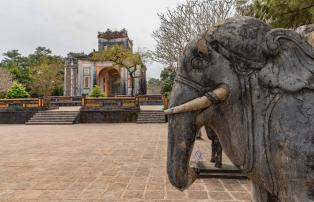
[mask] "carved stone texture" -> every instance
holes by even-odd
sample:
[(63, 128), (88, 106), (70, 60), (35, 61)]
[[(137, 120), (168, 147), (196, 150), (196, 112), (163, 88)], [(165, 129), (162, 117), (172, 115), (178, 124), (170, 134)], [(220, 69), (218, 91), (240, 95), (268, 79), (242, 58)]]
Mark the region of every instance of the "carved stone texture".
[(199, 89), (199, 85), (211, 92), (223, 83), (228, 91), (227, 99), (208, 108), (169, 115), (169, 130), (168, 139), (167, 170), (170, 182), (180, 189), (185, 189), (197, 178), (197, 170), (189, 166), (189, 162), (197, 130), (202, 126), (209, 127), (217, 135), (226, 154), (234, 164), (248, 174), (253, 183), (253, 202), (305, 202), (314, 200), (314, 63), (314, 48), (308, 43), (310, 31), (296, 31), (284, 29), (273, 29), (268, 25), (254, 18), (248, 17), (235, 17), (213, 27), (189, 43), (182, 54), (177, 72), (178, 76), (189, 81), (181, 82), (182, 79), (176, 80), (171, 96), (170, 107), (178, 106), (197, 98), (203, 96), (207, 93)]

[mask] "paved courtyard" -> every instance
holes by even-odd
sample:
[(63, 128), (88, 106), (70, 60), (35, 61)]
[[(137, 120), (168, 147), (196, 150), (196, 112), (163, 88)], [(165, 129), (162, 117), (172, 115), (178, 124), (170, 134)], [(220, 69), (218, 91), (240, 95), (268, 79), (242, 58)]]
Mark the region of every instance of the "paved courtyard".
[[(165, 170), (166, 162), (167, 134), (167, 124), (79, 124), (67, 126), (36, 126), (14, 125), (0, 125), (0, 201), (69, 201), (154, 201), (158, 202), (211, 201), (250, 201), (250, 192), (251, 186), (249, 180), (237, 180), (207, 179), (197, 180), (188, 190), (181, 192), (172, 187), (167, 179)], [(204, 140), (198, 140), (195, 148), (201, 150), (203, 154), (203, 160), (209, 159), (209, 142), (204, 136)]]

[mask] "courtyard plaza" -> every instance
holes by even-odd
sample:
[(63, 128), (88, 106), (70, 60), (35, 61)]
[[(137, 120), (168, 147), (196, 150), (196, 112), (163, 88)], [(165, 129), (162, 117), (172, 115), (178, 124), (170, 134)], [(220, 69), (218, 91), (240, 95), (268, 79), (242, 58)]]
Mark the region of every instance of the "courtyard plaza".
[[(0, 125), (0, 201), (17, 201), (21, 202), (42, 201), (65, 201), (69, 202), (84, 201), (152, 201), (158, 202), (219, 201), (239, 202), (250, 201), (251, 197), (251, 184), (249, 180), (222, 179), (198, 179), (189, 189), (182, 192), (177, 190), (169, 183), (166, 173), (167, 124), (84, 124), (57, 126)], [(210, 161), (210, 142), (204, 133), (202, 140), (197, 140), (193, 153), (197, 150), (202, 150), (202, 161)], [(222, 161), (227, 161), (225, 155)]]

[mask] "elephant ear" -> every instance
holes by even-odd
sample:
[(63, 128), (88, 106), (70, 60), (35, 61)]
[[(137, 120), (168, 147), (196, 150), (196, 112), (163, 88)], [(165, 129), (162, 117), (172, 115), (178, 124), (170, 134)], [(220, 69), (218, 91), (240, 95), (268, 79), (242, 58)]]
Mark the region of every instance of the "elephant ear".
[(264, 87), (278, 88), (286, 92), (295, 92), (305, 88), (314, 89), (314, 48), (299, 34), (293, 30), (281, 29), (273, 29), (267, 33), (263, 49), (263, 51), (266, 56), (266, 65), (259, 71), (259, 79)]

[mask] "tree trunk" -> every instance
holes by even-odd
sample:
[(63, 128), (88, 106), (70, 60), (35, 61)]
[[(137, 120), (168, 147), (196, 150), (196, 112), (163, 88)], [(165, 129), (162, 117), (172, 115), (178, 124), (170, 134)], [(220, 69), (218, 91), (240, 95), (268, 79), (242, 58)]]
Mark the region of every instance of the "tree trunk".
[(133, 72), (129, 73), (129, 74), (131, 81), (131, 95), (133, 98), (134, 94), (134, 81)]

